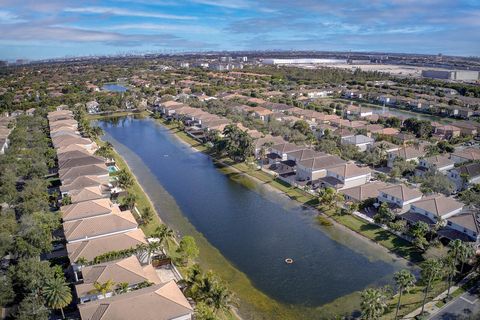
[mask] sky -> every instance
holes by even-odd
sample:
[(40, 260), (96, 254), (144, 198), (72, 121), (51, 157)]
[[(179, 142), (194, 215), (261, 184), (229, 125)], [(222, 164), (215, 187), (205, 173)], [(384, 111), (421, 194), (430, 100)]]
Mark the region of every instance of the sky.
[(0, 59), (40, 59), (95, 55), (113, 55), (129, 53), (170, 53), (210, 51), (273, 50), (366, 51), (480, 56), (480, 0), (294, 0), (118, 0), (114, 1), (90, 0), (0, 0)]

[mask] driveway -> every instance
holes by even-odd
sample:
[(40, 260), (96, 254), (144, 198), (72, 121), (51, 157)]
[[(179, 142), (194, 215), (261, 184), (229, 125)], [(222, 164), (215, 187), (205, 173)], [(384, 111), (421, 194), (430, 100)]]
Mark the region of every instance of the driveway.
[(436, 320), (449, 320), (472, 319), (480, 319), (480, 301), (479, 297), (480, 291), (480, 284), (479, 284), (463, 294), (455, 300), (446, 305), (442, 310), (429, 319)]

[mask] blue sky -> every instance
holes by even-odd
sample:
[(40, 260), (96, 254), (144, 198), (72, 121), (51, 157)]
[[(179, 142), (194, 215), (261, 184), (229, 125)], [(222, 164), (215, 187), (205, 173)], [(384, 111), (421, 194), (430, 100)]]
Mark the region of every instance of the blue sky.
[(70, 1), (66, 0), (0, 0), (0, 59), (14, 59), (18, 58), (39, 59), (56, 57), (127, 53), (199, 51), (210, 50), (272, 50), (276, 49), (376, 51), (480, 56), (480, 0), (371, 0), (367, 1), (323, 0), (140, 0), (103, 1), (99, 0)]

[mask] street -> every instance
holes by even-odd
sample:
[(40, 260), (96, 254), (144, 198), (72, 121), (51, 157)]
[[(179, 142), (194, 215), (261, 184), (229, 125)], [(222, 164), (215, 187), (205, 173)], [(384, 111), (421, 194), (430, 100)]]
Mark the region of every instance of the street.
[(480, 285), (477, 285), (466, 292), (459, 297), (455, 300), (446, 305), (443, 309), (432, 317), (430, 319), (434, 320), (473, 319), (480, 319), (480, 301), (479, 297), (480, 289)]

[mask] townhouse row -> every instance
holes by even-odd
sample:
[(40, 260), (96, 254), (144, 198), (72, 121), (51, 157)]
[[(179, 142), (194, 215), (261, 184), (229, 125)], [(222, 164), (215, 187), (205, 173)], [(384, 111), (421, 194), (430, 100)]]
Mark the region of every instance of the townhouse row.
[[(70, 110), (57, 110), (48, 114), (52, 142), (57, 152), (58, 164), (58, 174), (61, 181), (60, 191), (63, 199), (68, 199), (67, 204), (61, 207), (61, 213), (67, 253), (71, 265), (79, 311), (82, 319), (169, 319), (184, 320), (192, 318), (193, 309), (174, 280), (165, 277), (154, 268), (146, 251), (137, 250), (155, 239), (147, 239), (131, 212), (112, 202), (111, 197), (122, 192), (111, 175), (115, 168), (113, 161), (94, 155), (98, 147), (94, 141), (83, 137), (78, 130), (78, 124)], [(120, 259), (98, 263), (107, 259), (98, 258), (125, 251)], [(109, 282), (114, 284), (103, 293), (95, 287)]]

